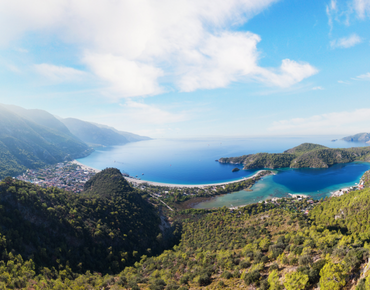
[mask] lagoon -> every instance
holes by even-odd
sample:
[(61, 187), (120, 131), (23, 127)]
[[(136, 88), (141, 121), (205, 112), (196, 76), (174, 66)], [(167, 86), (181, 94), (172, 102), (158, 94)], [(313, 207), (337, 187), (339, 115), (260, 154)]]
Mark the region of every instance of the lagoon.
[[(221, 164), (215, 161), (222, 157), (230, 157), (261, 152), (278, 153), (306, 142), (316, 143), (333, 148), (345, 148), (361, 146), (366, 144), (341, 141), (331, 142), (332, 139), (338, 139), (338, 136), (305, 136), (301, 137), (228, 138), (188, 139), (158, 139), (131, 143), (121, 146), (98, 148), (91, 155), (77, 160), (88, 166), (101, 170), (108, 167), (115, 167), (128, 174), (149, 181), (174, 184), (208, 184), (225, 182), (237, 180), (253, 175), (257, 170), (241, 170), (237, 172), (231, 172), (236, 165), (228, 164)], [(352, 163), (343, 165), (336, 165), (328, 169), (279, 169), (276, 175), (267, 177), (261, 182), (255, 185), (252, 192), (240, 192), (218, 197), (207, 203), (198, 204), (197, 207), (215, 207), (232, 204), (235, 206), (259, 201), (272, 196), (283, 196), (288, 193), (304, 193), (313, 195), (318, 198), (328, 195), (332, 191), (347, 186), (351, 186), (358, 182), (363, 173), (370, 168), (369, 163)], [(237, 166), (242, 169), (242, 165)]]

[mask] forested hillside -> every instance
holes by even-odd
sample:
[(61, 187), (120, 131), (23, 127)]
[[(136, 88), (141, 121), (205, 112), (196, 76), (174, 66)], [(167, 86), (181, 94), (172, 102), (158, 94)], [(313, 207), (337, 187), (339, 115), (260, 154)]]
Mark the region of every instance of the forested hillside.
[[(45, 289), (220, 289), (301, 290), (305, 289), (336, 290), (342, 289), (367, 290), (370, 286), (370, 251), (369, 211), (370, 189), (355, 191), (345, 195), (314, 202), (309, 199), (283, 198), (275, 201), (253, 204), (237, 209), (198, 210), (194, 209), (167, 211), (168, 220), (173, 222), (173, 231), (177, 223), (181, 223), (181, 238), (175, 246), (166, 250), (162, 233), (159, 226), (166, 210), (159, 202), (152, 206), (148, 201), (155, 202), (144, 192), (131, 188), (118, 170), (110, 168), (99, 173), (86, 184), (84, 195), (71, 194), (55, 188), (45, 189), (9, 178), (0, 183), (0, 249), (2, 257), (0, 264), (0, 288)], [(367, 179), (367, 172), (362, 179)]]
[(29, 168), (38, 168), (48, 164), (56, 163), (67, 159), (71, 159), (87, 155), (91, 151), (87, 145), (75, 137), (70, 133), (63, 131), (58, 131), (57, 128), (50, 128), (38, 124), (11, 111), (0, 105), (0, 180), (6, 176), (14, 176)]
[(130, 187), (121, 175), (118, 179), (117, 169), (107, 169), (96, 175), (107, 189), (102, 196), (97, 189), (94, 194), (78, 195), (55, 188), (44, 189), (31, 184), (7, 178), (0, 185), (0, 220), (1, 236), (7, 242), (3, 245), (6, 252), (14, 251), (14, 255), (20, 253), (24, 259), (32, 258), (36, 266), (36, 270), (47, 267), (56, 269), (70, 267), (74, 272), (97, 271), (105, 273), (116, 273), (137, 260), (141, 255), (158, 253), (163, 250), (159, 216), (151, 205), (142, 198), (140, 194)]
[(346, 163), (356, 161), (370, 161), (370, 147), (360, 147), (341, 149), (333, 149), (317, 144), (305, 143), (291, 149), (287, 150), (283, 153), (261, 153), (245, 155), (238, 157), (222, 158), (218, 159), (220, 163), (244, 164), (244, 169), (251, 169), (270, 168), (272, 169), (288, 167), (295, 168), (327, 168), (335, 164), (342, 163)]

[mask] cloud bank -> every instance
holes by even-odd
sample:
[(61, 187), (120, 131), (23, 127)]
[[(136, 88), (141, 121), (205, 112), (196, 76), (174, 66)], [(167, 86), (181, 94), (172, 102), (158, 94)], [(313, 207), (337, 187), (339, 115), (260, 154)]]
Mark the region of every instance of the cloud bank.
[(269, 130), (275, 132), (293, 134), (300, 134), (304, 135), (321, 133), (326, 134), (343, 134), (343, 132), (350, 132), (357, 133), (364, 130), (368, 132), (368, 127), (367, 125), (370, 121), (370, 108), (365, 108), (352, 111), (336, 112), (326, 114), (316, 115), (305, 118), (293, 118), (293, 119), (277, 121), (273, 123)]
[[(185, 92), (189, 92), (201, 89), (223, 88), (236, 81), (257, 81), (270, 85), (285, 87), (293, 85), (316, 73), (317, 69), (309, 64), (287, 59), (283, 60), (280, 68), (263, 68), (258, 65), (259, 53), (256, 46), (261, 40), (260, 36), (249, 32), (236, 32), (234, 29), (279, 0), (231, 0), (227, 1), (217, 0), (127, 0), (123, 1), (107, 0), (56, 0), (52, 1), (38, 0), (30, 2), (19, 0), (5, 0), (0, 2), (0, 46), (6, 46), (30, 32), (56, 36), (65, 43), (78, 47), (80, 61), (85, 65), (87, 69), (103, 81), (109, 89), (123, 97), (133, 97), (159, 94), (165, 91), (174, 89)], [(58, 68), (50, 64), (41, 64), (36, 67), (40, 73), (56, 78), (67, 75), (79, 74), (71, 68)]]

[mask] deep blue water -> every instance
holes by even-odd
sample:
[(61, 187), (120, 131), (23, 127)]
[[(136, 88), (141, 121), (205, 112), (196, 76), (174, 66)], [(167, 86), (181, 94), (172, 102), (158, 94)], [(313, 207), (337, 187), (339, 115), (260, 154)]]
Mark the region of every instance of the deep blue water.
[[(314, 137), (257, 138), (193, 139), (180, 140), (162, 139), (144, 141), (108, 148), (98, 149), (89, 156), (78, 160), (84, 164), (99, 169), (110, 167), (115, 167), (132, 176), (137, 176), (144, 180), (159, 182), (181, 184), (201, 184), (216, 183), (235, 180), (252, 175), (256, 171), (252, 170), (234, 172), (230, 172), (236, 165), (218, 163), (214, 160), (224, 157), (229, 157), (261, 152), (276, 153), (281, 152), (305, 142), (316, 143), (334, 148), (346, 148), (364, 145), (342, 141), (330, 142), (337, 137)], [(369, 167), (368, 163), (354, 163), (350, 165), (336, 165), (328, 169), (280, 169), (277, 175), (265, 179), (270, 181), (268, 185), (261, 183), (260, 188), (256, 188), (253, 195), (260, 201), (267, 194), (276, 195), (276, 191), (280, 192), (301, 193), (310, 193), (332, 188), (332, 186), (353, 185)], [(267, 191), (261, 190), (263, 186)]]

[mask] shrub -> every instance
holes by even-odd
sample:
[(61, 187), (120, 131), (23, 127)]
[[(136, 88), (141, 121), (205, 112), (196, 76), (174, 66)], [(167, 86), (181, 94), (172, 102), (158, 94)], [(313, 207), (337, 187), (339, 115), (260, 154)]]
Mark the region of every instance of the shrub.
[(251, 285), (253, 283), (257, 282), (259, 280), (261, 275), (260, 275), (259, 271), (256, 270), (246, 274), (244, 280), (247, 285)]

